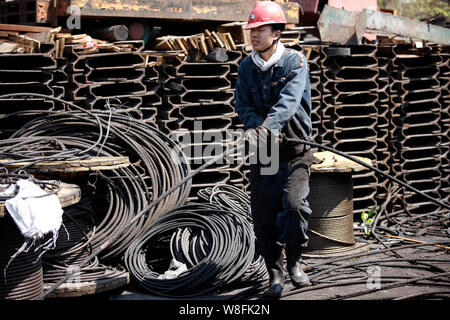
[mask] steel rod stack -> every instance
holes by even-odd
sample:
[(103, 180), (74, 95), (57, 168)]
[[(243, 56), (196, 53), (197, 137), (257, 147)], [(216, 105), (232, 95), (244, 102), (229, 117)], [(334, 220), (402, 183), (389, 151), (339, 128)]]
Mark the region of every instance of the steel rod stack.
[(64, 55), (68, 60), (68, 71), (70, 81), (67, 90), (66, 98), (88, 109), (93, 109), (104, 110), (108, 108), (108, 99), (113, 99), (112, 103), (121, 105), (121, 108), (115, 108), (116, 112), (131, 112), (135, 117), (140, 118), (137, 111), (142, 103), (142, 96), (146, 94), (146, 88), (143, 83), (143, 79), (145, 75), (145, 61), (143, 56), (139, 52), (142, 48), (138, 46), (131, 51), (127, 52), (110, 52), (87, 54), (81, 54), (72, 46), (65, 46)]
[[(324, 57), (322, 64), (323, 88), (322, 97), (323, 109), (322, 120), (326, 132), (323, 138), (323, 142), (351, 155), (366, 157), (377, 162), (376, 150), (378, 145), (378, 134), (377, 130), (378, 116), (376, 105), (378, 98), (378, 85), (376, 80), (379, 74), (375, 46), (352, 46), (348, 48), (336, 46), (323, 47)], [(354, 184), (354, 208), (355, 214), (376, 205), (375, 197), (377, 192), (378, 180), (374, 172), (364, 171), (353, 174)], [(351, 54), (347, 53), (350, 48)]]
[[(157, 116), (156, 116), (158, 127), (164, 132), (175, 134), (194, 169), (212, 157), (233, 147), (230, 134), (226, 130), (230, 128), (242, 128), (242, 125), (238, 123), (233, 104), (234, 98), (234, 86), (237, 76), (237, 69), (241, 56), (240, 52), (227, 51), (228, 62), (202, 61), (189, 61), (186, 57), (175, 55), (165, 57), (165, 64), (158, 68), (161, 79), (161, 89), (157, 92), (162, 98), (162, 105), (158, 106)], [(194, 178), (191, 193), (189, 200), (197, 200), (197, 192), (205, 187), (228, 183), (230, 179), (235, 183), (243, 185), (243, 178), (239, 165), (232, 166), (225, 159), (223, 163), (219, 163), (203, 171)]]
[[(441, 105), (439, 101), (441, 90), (440, 84), (437, 78), (439, 71), (438, 65), (442, 62), (438, 52), (438, 46), (427, 46), (422, 50), (414, 48), (408, 44), (396, 44), (393, 49), (395, 55), (392, 62), (392, 85), (391, 83), (393, 121), (395, 129), (395, 143), (397, 151), (394, 160), (394, 171), (406, 182), (435, 198), (440, 198), (439, 191), (441, 187), (441, 175), (440, 171), (442, 160), (441, 150), (442, 138), (440, 123), (441, 113)], [(402, 196), (402, 202), (406, 202), (406, 210), (411, 213), (430, 213), (439, 209), (438, 205), (425, 200), (409, 192), (405, 192)]]
[[(12, 93), (29, 92), (42, 94), (54, 97), (60, 97), (61, 93), (54, 89), (54, 83), (59, 81), (57, 78), (58, 67), (57, 62), (51, 53), (31, 53), (27, 54), (0, 54), (0, 95)], [(46, 101), (41, 98), (37, 98), (32, 101), (22, 101), (7, 99), (0, 100), (0, 115), (7, 115), (18, 111), (35, 110), (46, 110), (55, 109), (55, 103)], [(0, 117), (0, 125), (1, 136), (4, 137), (10, 134), (30, 119), (29, 117), (25, 116), (24, 117), (5, 121)]]
[(312, 135), (313, 141), (320, 143), (322, 142), (322, 136), (324, 132), (324, 129), (322, 125), (321, 109), (322, 105), (321, 101), (322, 97), (322, 85), (321, 76), (322, 72), (321, 59), (322, 61), (321, 48), (318, 46), (305, 46), (301, 47), (297, 45), (295, 46), (289, 46), (292, 48), (301, 51), (303, 51), (306, 57), (309, 70), (309, 76), (311, 91), (311, 98), (312, 104), (311, 117), (313, 130)]
[(441, 114), (440, 123), (442, 135), (442, 142), (440, 146), (442, 158), (441, 167), (441, 189), (440, 191), (441, 197), (445, 202), (450, 202), (450, 46), (443, 46), (440, 52), (443, 61), (439, 65), (440, 71), (438, 77), (441, 88), (441, 95), (439, 101), (441, 105)]

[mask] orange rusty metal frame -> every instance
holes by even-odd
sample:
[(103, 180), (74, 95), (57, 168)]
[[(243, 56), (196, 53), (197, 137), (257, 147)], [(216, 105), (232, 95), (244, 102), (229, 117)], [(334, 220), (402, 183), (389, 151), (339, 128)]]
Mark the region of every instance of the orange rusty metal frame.
[[(36, 0), (37, 13), (36, 22), (41, 23), (56, 23), (58, 17), (63, 17), (68, 16), (67, 8), (72, 5), (79, 6), (81, 17), (123, 17), (146, 18), (172, 19), (181, 20), (205, 20), (228, 21), (247, 21), (249, 13), (254, 4), (254, 0)], [(299, 23), (299, 7), (297, 3), (289, 2), (279, 4), (283, 7), (288, 23)]]

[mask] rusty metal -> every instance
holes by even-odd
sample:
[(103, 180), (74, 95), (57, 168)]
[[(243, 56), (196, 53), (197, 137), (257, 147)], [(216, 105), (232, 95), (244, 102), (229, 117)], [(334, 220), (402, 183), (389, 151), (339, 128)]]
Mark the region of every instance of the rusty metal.
[[(154, 0), (150, 1), (140, 0), (127, 0), (118, 2), (113, 0), (100, 1), (74, 0), (20, 0), (11, 2), (16, 3), (22, 2), (31, 3), (32, 11), (21, 10), (9, 15), (16, 19), (26, 19), (25, 12), (29, 14), (30, 23), (48, 23), (55, 25), (59, 17), (68, 17), (68, 7), (72, 5), (80, 8), (80, 15), (83, 17), (122, 17), (191, 20), (237, 21), (247, 21), (249, 13), (255, 2), (248, 0), (243, 1), (233, 0)], [(298, 3), (288, 2), (280, 4), (284, 10), (288, 23), (299, 23), (299, 7)], [(7, 17), (7, 11), (5, 11), (5, 17)]]
[[(378, 65), (375, 46), (326, 46), (321, 48), (323, 59), (321, 60), (322, 80), (321, 112), (320, 116), (324, 130), (321, 141), (339, 150), (353, 155), (366, 157), (373, 160), (376, 165), (380, 165), (377, 161), (377, 149), (379, 145), (379, 133), (378, 124), (379, 112), (376, 106), (379, 99), (379, 88), (376, 80), (379, 75)], [(373, 172), (364, 171), (352, 174), (354, 185), (354, 213), (358, 213), (376, 205), (376, 196), (379, 184), (378, 179)]]
[(393, 15), (369, 9), (364, 9), (360, 12), (352, 12), (337, 8), (335, 8), (325, 5), (318, 22), (321, 39), (324, 42), (328, 42), (342, 44), (362, 45), (362, 39), (365, 33), (372, 33), (385, 36), (397, 36), (415, 39), (421, 39), (439, 44), (450, 45), (450, 29)]

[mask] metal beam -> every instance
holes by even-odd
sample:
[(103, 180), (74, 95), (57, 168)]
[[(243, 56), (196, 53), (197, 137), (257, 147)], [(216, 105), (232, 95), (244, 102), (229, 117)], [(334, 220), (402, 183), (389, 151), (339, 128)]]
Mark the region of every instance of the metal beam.
[[(247, 21), (249, 13), (254, 4), (254, 0), (150, 0), (123, 0), (119, 1), (115, 0), (58, 0), (58, 16), (67, 16), (67, 10), (68, 6), (73, 5), (78, 6), (81, 10), (81, 17), (124, 17), (147, 18), (194, 20), (238, 21)], [(299, 23), (299, 5), (296, 3), (282, 3), (281, 6), (283, 7), (288, 23)], [(49, 0), (39, 0), (44, 2)]]
[(322, 12), (318, 22), (319, 31), (323, 42), (329, 42), (343, 44), (361, 44), (364, 33), (371, 33), (379, 35), (393, 35), (407, 38), (420, 39), (439, 44), (450, 45), (450, 29), (425, 23), (377, 11), (366, 9), (360, 12), (351, 12), (341, 9), (330, 7), (326, 5)]

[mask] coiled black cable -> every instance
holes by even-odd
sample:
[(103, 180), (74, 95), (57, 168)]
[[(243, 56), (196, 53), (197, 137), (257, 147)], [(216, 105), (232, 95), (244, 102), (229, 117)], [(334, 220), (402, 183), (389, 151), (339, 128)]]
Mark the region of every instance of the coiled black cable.
[[(135, 281), (143, 288), (155, 294), (168, 297), (181, 298), (193, 297), (213, 291), (223, 286), (228, 285), (241, 278), (252, 263), (255, 252), (254, 237), (250, 223), (242, 216), (234, 212), (221, 209), (209, 204), (187, 204), (166, 214), (152, 223), (143, 235), (131, 244), (123, 256), (124, 263)], [(181, 242), (178, 247), (189, 246), (185, 241), (193, 243), (196, 247), (188, 249), (176, 257), (187, 264), (188, 269), (177, 277), (172, 279), (158, 279), (159, 275), (167, 269), (170, 261), (166, 261), (169, 246), (175, 246), (174, 242)], [(178, 237), (176, 241), (171, 241), (171, 236), (181, 230), (190, 230), (186, 237)], [(162, 258), (158, 261), (158, 252), (154, 249), (165, 245), (166, 249), (160, 253)], [(202, 255), (195, 257), (193, 253), (196, 249)], [(191, 242), (191, 237), (196, 239)]]

